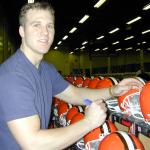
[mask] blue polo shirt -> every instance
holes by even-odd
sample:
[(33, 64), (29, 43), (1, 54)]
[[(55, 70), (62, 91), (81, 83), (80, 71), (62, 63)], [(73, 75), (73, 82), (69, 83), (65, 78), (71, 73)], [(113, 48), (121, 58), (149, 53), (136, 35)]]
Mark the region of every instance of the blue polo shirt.
[(38, 69), (29, 61), (20, 49), (18, 49), (15, 54), (3, 63), (0, 67), (0, 148), (3, 150), (18, 150), (20, 149), (15, 140), (9, 131), (6, 123), (9, 121), (34, 115), (39, 115), (40, 120), (42, 129), (47, 128), (49, 123), (50, 115), (51, 111), (52, 97), (66, 89), (68, 85), (68, 83), (56, 70), (54, 66), (43, 61), (40, 64)]

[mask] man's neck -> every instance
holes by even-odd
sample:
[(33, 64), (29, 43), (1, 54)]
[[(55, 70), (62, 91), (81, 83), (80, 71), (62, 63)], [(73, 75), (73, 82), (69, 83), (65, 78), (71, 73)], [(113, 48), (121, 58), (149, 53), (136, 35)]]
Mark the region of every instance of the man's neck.
[(28, 50), (24, 48), (21, 46), (20, 49), (32, 64), (38, 69), (39, 65), (43, 58), (43, 55), (41, 55), (31, 50)]

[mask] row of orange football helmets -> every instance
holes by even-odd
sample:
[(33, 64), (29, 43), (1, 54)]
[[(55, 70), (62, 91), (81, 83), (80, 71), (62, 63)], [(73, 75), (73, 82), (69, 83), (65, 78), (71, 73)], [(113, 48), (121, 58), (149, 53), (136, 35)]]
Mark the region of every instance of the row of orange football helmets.
[[(109, 120), (110, 119), (106, 120), (104, 124), (97, 128), (91, 131), (87, 134), (75, 144), (77, 148), (77, 149), (92, 150), (92, 149), (99, 150), (112, 150), (112, 146), (114, 150), (124, 150), (128, 149), (133, 150), (137, 149), (144, 150), (144, 148), (143, 146), (137, 137), (136, 138), (133, 134), (122, 131), (119, 131), (115, 125)], [(60, 100), (56, 98), (55, 97), (53, 102), (54, 108), (54, 115), (55, 117), (54, 122), (57, 121), (59, 122), (59, 127), (66, 126), (73, 124), (79, 121), (84, 118), (84, 110), (85, 108), (81, 106), (74, 106), (67, 103), (62, 100)]]
[[(150, 120), (150, 100), (149, 102), (150, 96), (150, 81), (147, 81), (139, 77), (134, 77), (141, 81), (144, 85), (142, 91), (135, 90), (131, 90), (125, 94), (116, 98), (118, 105), (118, 106), (120, 109), (120, 111), (118, 112), (133, 116), (136, 119), (144, 121), (149, 124)], [(96, 89), (104, 88), (113, 86), (114, 85), (118, 84), (119, 81), (120, 80), (114, 77), (98, 77), (96, 76), (92, 78), (86, 77), (87, 78), (79, 76), (75, 78), (74, 77), (70, 77), (66, 78), (66, 79), (74, 85), (78, 87), (82, 87)], [(72, 79), (72, 82), (71, 80), (69, 81), (69, 79)]]

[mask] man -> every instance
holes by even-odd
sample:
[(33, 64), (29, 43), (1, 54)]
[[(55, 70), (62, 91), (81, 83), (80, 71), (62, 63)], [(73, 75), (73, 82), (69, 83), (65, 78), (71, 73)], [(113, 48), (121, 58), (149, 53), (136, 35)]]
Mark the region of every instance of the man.
[[(17, 150), (21, 149), (28, 150), (58, 150), (63, 149), (74, 143), (90, 131), (99, 126), (105, 121), (107, 108), (101, 99), (106, 100), (111, 97), (123, 94), (132, 88), (141, 89), (143, 85), (140, 81), (131, 78), (122, 80), (118, 85), (111, 88), (100, 89), (94, 90), (75, 87), (63, 79), (59, 73), (55, 70), (54, 66), (43, 61), (43, 55), (47, 53), (53, 41), (54, 35), (54, 9), (47, 3), (41, 2), (37, 2), (32, 4), (26, 4), (21, 10), (19, 18), (20, 24), (19, 31), (22, 41), (20, 48), (16, 52), (16, 53), (3, 63), (0, 68), (0, 94), (1, 92), (0, 101), (0, 145), (3, 150)], [(47, 129), (49, 121), (52, 101), (53, 96), (64, 100), (67, 102), (77, 105), (84, 105), (84, 99), (89, 99), (94, 102), (85, 110), (85, 116), (83, 120), (64, 128)]]

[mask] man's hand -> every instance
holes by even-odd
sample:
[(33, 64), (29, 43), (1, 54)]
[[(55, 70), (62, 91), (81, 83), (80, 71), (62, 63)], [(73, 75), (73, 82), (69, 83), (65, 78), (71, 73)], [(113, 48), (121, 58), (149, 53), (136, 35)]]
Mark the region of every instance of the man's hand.
[(143, 86), (144, 86), (144, 83), (143, 83), (139, 80), (135, 78), (126, 78), (121, 81), (115, 86), (111, 87), (111, 89), (112, 95), (118, 97), (116, 96), (120, 96), (124, 94), (130, 90), (132, 89), (136, 89), (140, 91), (141, 91)]
[(88, 125), (91, 129), (91, 130), (100, 126), (104, 123), (107, 115), (106, 114), (107, 109), (105, 103), (104, 104), (102, 100), (98, 100), (92, 103), (90, 104), (92, 105), (87, 106), (85, 110), (85, 119), (87, 122), (87, 127)]

